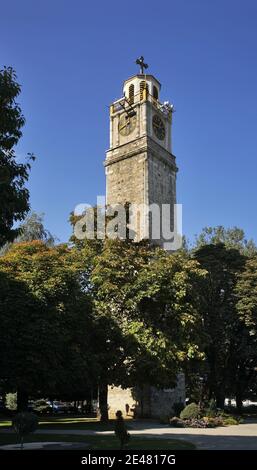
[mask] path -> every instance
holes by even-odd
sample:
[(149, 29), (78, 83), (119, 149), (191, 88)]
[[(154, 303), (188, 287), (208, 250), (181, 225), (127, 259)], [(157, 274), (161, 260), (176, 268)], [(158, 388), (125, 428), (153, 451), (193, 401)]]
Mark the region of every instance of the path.
[[(153, 422), (136, 421), (138, 422), (133, 422), (133, 429), (129, 431), (131, 435), (139, 436), (152, 437), (167, 439), (172, 438), (185, 440), (196, 445), (197, 449), (226, 450), (257, 450), (257, 421), (251, 421), (241, 424), (233, 426), (204, 429), (194, 428), (172, 428), (168, 426), (159, 425)], [(43, 430), (38, 432), (47, 434), (48, 432), (59, 434), (92, 435), (103, 434), (108, 435), (112, 434), (112, 431), (97, 431), (69, 430)]]
[[(133, 429), (129, 430), (131, 436), (137, 436), (152, 437), (166, 439), (183, 439), (196, 445), (197, 449), (224, 450), (257, 450), (257, 421), (251, 420), (239, 425), (206, 429), (192, 428), (174, 428), (167, 426), (157, 424), (153, 422), (141, 421), (137, 421), (133, 422)], [(44, 429), (36, 431), (39, 434), (57, 434), (62, 435), (66, 434), (73, 435), (111, 435), (114, 431), (98, 431), (67, 429)]]

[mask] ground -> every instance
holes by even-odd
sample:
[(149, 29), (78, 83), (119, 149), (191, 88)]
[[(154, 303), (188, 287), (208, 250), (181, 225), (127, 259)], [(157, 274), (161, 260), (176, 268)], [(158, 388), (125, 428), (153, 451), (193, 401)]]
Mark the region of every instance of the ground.
[[(172, 449), (176, 450), (181, 449), (190, 449), (195, 448), (199, 449), (224, 450), (257, 450), (257, 419), (248, 419), (242, 424), (231, 426), (208, 429), (187, 428), (174, 428), (151, 421), (136, 420), (127, 422), (131, 436), (129, 447), (131, 449)], [(95, 420), (71, 418), (54, 418), (52, 419), (43, 419), (38, 430), (34, 435), (30, 435), (27, 441), (72, 441), (76, 442), (80, 441), (88, 443), (90, 449), (118, 449), (118, 444), (113, 432), (113, 422), (103, 425)], [(11, 431), (9, 426), (11, 422), (5, 421), (0, 422), (0, 444), (7, 444), (15, 441), (15, 436)]]
[[(53, 418), (42, 418), (40, 422), (39, 428), (34, 434), (30, 434), (25, 440), (25, 442), (59, 441), (76, 442), (85, 442), (85, 448), (97, 450), (104, 449), (119, 449), (119, 443), (114, 434), (114, 420), (104, 425), (95, 419), (79, 418)], [(195, 449), (194, 445), (184, 440), (177, 440), (172, 438), (168, 439), (162, 439), (160, 435), (158, 438), (143, 435), (137, 436), (133, 435), (127, 448), (138, 450), (148, 450), (152, 449), (159, 450), (176, 450)], [(8, 420), (0, 420), (0, 445), (16, 443), (17, 439), (11, 428), (11, 422)], [(134, 430), (130, 429), (135, 425), (130, 420), (127, 425), (131, 436)]]

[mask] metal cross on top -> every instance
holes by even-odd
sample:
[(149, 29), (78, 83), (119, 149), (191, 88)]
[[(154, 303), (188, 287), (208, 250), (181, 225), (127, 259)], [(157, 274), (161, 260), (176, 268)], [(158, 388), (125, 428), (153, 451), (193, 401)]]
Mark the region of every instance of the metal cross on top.
[(140, 67), (140, 74), (144, 74), (144, 69), (147, 69), (148, 68), (148, 64), (144, 63), (144, 57), (142, 56), (140, 57), (136, 60), (136, 65), (137, 63)]

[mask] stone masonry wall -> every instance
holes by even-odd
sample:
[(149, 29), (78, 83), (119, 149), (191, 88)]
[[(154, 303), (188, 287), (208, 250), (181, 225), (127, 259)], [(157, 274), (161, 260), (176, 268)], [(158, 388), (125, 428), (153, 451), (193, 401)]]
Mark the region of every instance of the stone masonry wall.
[(126, 416), (126, 404), (129, 405), (129, 415), (133, 417), (135, 409), (136, 416), (140, 416), (142, 414), (146, 417), (158, 418), (171, 416), (173, 411), (173, 404), (177, 402), (185, 403), (185, 381), (184, 374), (178, 374), (177, 386), (172, 389), (167, 389), (159, 390), (153, 387), (146, 387), (142, 390), (136, 387), (132, 389), (132, 388), (123, 389), (120, 387), (109, 387), (108, 394), (108, 403), (110, 416), (114, 417), (117, 410), (121, 410), (124, 416)]

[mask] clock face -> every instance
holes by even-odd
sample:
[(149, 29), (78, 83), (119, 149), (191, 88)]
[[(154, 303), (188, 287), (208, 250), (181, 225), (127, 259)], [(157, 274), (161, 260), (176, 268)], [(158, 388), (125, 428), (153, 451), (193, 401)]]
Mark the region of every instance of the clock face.
[(136, 125), (136, 115), (130, 117), (125, 113), (120, 117), (119, 126), (118, 124), (119, 133), (123, 136), (127, 136), (135, 129)]
[(154, 115), (152, 121), (153, 129), (155, 134), (159, 140), (164, 140), (165, 136), (165, 126), (162, 120), (158, 115)]

